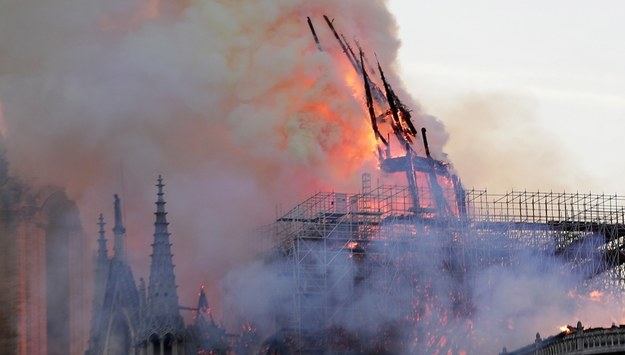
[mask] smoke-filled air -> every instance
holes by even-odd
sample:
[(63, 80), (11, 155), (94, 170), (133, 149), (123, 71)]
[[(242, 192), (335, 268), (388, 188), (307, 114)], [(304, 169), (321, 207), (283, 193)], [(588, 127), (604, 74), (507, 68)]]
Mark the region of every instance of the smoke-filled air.
[[(199, 285), (205, 285), (216, 317), (230, 327), (247, 320), (257, 325), (265, 338), (272, 335), (275, 317), (279, 317), (281, 295), (293, 286), (278, 276), (284, 264), (260, 262), (257, 256), (264, 248), (251, 232), (255, 227), (272, 222), (277, 216), (316, 191), (359, 191), (363, 172), (373, 173), (374, 181), (397, 178), (380, 172), (376, 139), (369, 122), (362, 79), (343, 52), (323, 18), (325, 14), (348, 40), (361, 46), (371, 67), (375, 67), (376, 56), (395, 92), (411, 110), (413, 125), (427, 128), (432, 157), (445, 162), (443, 147), (448, 137), (440, 120), (422, 112), (417, 102), (406, 93), (394, 67), (399, 44), (395, 21), (382, 0), (263, 0), (259, 1), (201, 0), (177, 1), (155, 0), (0, 0), (0, 130), (11, 174), (35, 186), (53, 185), (65, 188), (69, 197), (77, 202), (91, 251), (95, 250), (98, 213), (103, 212), (111, 228), (113, 194), (120, 194), (127, 231), (127, 252), (136, 277), (147, 277), (156, 197), (156, 176), (163, 175), (180, 304), (193, 305)], [(600, 302), (571, 293), (581, 276), (546, 271), (551, 267), (533, 264), (533, 255), (509, 268), (475, 267), (460, 279), (444, 269), (446, 244), (432, 246), (430, 259), (398, 257), (407, 271), (400, 278), (417, 277), (432, 283), (416, 289), (410, 282), (396, 287), (394, 295), (380, 292), (383, 287), (355, 287), (358, 297), (352, 301), (366, 316), (347, 319), (337, 318), (334, 325), (348, 334), (372, 334), (393, 321), (403, 328), (388, 329), (391, 353), (410, 353), (422, 349), (447, 348), (456, 352), (490, 353), (531, 342), (536, 331), (556, 334), (558, 324), (573, 323), (592, 312), (594, 326), (621, 320), (617, 314), (606, 315)], [(341, 270), (358, 273), (353, 257), (347, 254)], [(323, 51), (318, 50), (306, 20), (311, 17)], [(370, 283), (398, 283), (372, 271)], [(380, 313), (378, 305), (397, 303), (396, 313)], [(362, 342), (361, 351), (373, 351), (380, 345)], [(468, 244), (486, 243), (467, 232)], [(468, 299), (454, 296), (460, 282)], [(346, 294), (331, 295), (341, 301)], [(428, 226), (417, 226), (427, 235)], [(415, 296), (422, 301), (405, 301)], [(403, 327), (409, 321), (417, 327)]]
[(360, 172), (375, 168), (375, 146), (362, 102), (361, 81), (326, 28), (318, 30), (320, 39), (328, 45), (324, 53), (317, 52), (305, 20), (308, 15), (321, 25), (324, 14), (337, 19), (337, 27), (348, 36), (357, 38), (372, 56), (375, 51), (395, 82), (391, 68), (400, 42), (394, 36), (395, 22), (381, 1), (195, 1), (174, 3), (167, 1), (84, 1), (58, 0), (29, 2), (5, 1), (0, 14), (0, 91), (11, 172), (39, 183), (63, 186), (80, 205), (83, 222), (89, 232), (96, 232), (97, 213), (110, 210), (113, 193), (119, 193), (123, 200), (133, 261), (148, 265), (144, 254), (150, 240), (156, 174), (164, 175), (174, 243), (174, 253), (195, 263), (179, 263), (178, 270), (181, 289), (207, 281), (253, 252), (255, 242), (242, 237), (243, 233), (274, 217), (277, 206), (287, 206), (319, 189), (352, 189), (358, 186)]
[[(128, 231), (129, 258), (144, 267), (139, 274), (147, 274), (147, 253), (151, 239), (156, 175), (164, 174), (175, 257), (193, 262), (178, 262), (177, 272), (181, 290), (193, 301), (198, 284), (214, 281), (226, 269), (255, 253), (256, 244), (243, 235), (276, 216), (276, 209), (291, 204), (319, 189), (357, 189), (361, 172), (376, 168), (375, 144), (365, 113), (361, 81), (326, 27), (322, 28), (324, 14), (337, 19), (336, 26), (347, 36), (358, 39), (370, 56), (375, 52), (394, 82), (398, 82), (391, 69), (400, 42), (394, 37), (395, 23), (382, 1), (205, 1), (175, 2), (152, 0), (77, 1), (58, 0), (50, 1), (3, 1), (0, 17), (0, 98), (7, 151), (11, 172), (36, 184), (64, 186), (70, 197), (78, 201), (84, 225), (94, 244), (98, 212), (104, 212), (109, 221), (113, 193), (121, 194)], [(323, 54), (317, 51), (306, 22), (307, 15), (318, 23), (320, 40), (327, 45)], [(432, 139), (442, 145), (445, 135), (432, 129)]]

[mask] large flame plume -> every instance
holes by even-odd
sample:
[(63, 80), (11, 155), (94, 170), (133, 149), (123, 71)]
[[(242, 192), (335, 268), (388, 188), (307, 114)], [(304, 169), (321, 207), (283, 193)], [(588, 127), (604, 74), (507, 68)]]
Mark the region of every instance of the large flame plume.
[[(148, 185), (159, 172), (166, 177), (172, 231), (183, 303), (192, 298), (198, 284), (213, 281), (226, 270), (254, 252), (255, 245), (242, 235), (254, 226), (272, 217), (275, 203), (290, 204), (311, 192), (322, 188), (353, 189), (362, 172), (376, 167), (375, 143), (367, 121), (360, 81), (327, 31), (318, 30), (321, 40), (327, 44), (324, 52), (317, 51), (306, 24), (306, 16), (320, 20), (323, 13), (336, 18), (343, 34), (354, 36), (388, 68), (387, 76), (406, 98), (392, 69), (399, 43), (395, 35), (395, 23), (383, 1), (200, 1), (170, 2), (156, 0), (50, 1), (9, 2), (0, 15), (0, 99), (3, 103), (7, 152), (12, 172), (40, 183), (64, 186), (81, 207), (84, 226), (93, 232), (97, 214), (109, 210), (112, 193), (119, 192), (125, 200), (131, 263), (143, 265), (137, 274), (145, 276), (151, 231), (151, 204), (155, 198)], [(435, 119), (413, 114), (419, 126), (429, 126), (433, 149), (440, 151), (447, 135)], [(418, 112), (418, 105), (411, 101), (407, 104)]]
[[(6, 0), (0, 15), (0, 128), (13, 173), (42, 184), (64, 185), (81, 206), (83, 222), (95, 242), (96, 213), (109, 211), (113, 193), (120, 193), (125, 202), (131, 265), (143, 265), (134, 276), (146, 276), (151, 235), (151, 205), (155, 197), (147, 185), (159, 172), (165, 175), (181, 304), (195, 302), (197, 286), (206, 282), (212, 305), (219, 309), (215, 280), (255, 252), (257, 244), (245, 236), (249, 229), (272, 218), (277, 201), (289, 206), (318, 189), (357, 190), (361, 172), (376, 168), (375, 139), (367, 120), (362, 83), (327, 30), (317, 29), (325, 50), (319, 53), (307, 28), (306, 16), (322, 24), (323, 13), (335, 19), (343, 34), (357, 37), (367, 53), (376, 53), (398, 95), (411, 109), (415, 127), (427, 127), (433, 156), (441, 160), (446, 134), (440, 122), (420, 112), (418, 104), (409, 100), (392, 68), (400, 44), (395, 35), (395, 23), (383, 1), (332, 0), (204, 1), (126, 0), (38, 0), (26, 1)], [(501, 319), (506, 319), (507, 328), (535, 331), (537, 325), (555, 330), (556, 325), (542, 321), (558, 322), (575, 307), (566, 302), (552, 302), (570, 286), (530, 270), (494, 270), (476, 286), (477, 299), (486, 311), (472, 321), (455, 323), (439, 309), (428, 309), (424, 316), (440, 322), (442, 328), (460, 331), (472, 330), (477, 342), (499, 334), (525, 340), (525, 334), (492, 333), (502, 327)], [(454, 340), (450, 333), (426, 338), (434, 349)], [(543, 300), (547, 291), (552, 294), (544, 304), (547, 314), (528, 300)], [(518, 287), (533, 291), (534, 297), (519, 297)], [(543, 290), (546, 280), (560, 287)], [(243, 297), (258, 298), (258, 288)], [(539, 276), (520, 281), (519, 274)]]

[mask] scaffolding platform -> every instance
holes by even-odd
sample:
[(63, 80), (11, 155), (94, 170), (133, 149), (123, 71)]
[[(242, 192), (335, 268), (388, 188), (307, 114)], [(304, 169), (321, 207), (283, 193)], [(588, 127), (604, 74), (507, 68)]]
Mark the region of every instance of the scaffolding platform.
[[(584, 276), (581, 287), (597, 288), (619, 292), (625, 289), (625, 197), (615, 195), (516, 191), (497, 195), (483, 190), (468, 190), (464, 194), (462, 213), (440, 215), (434, 209), (415, 211), (409, 187), (384, 185), (371, 188), (370, 176), (364, 174), (362, 192), (354, 194), (331, 192), (319, 192), (290, 210), (274, 222), (259, 229), (258, 233), (273, 245), (271, 256), (286, 261), (290, 269), (284, 273), (291, 280), (290, 306), (291, 314), (278, 322), (278, 330), (293, 340), (298, 353), (312, 353), (333, 343), (333, 332), (327, 329), (340, 329), (347, 323), (369, 321), (359, 309), (359, 296), (364, 288), (375, 287), (383, 302), (379, 307), (390, 311), (402, 304), (407, 304), (405, 322), (425, 322), (424, 304), (433, 302), (430, 289), (436, 281), (423, 276), (423, 267), (436, 268), (457, 285), (447, 293), (456, 313), (465, 314), (471, 313), (470, 286), (474, 271), (496, 265), (511, 265), (524, 263), (523, 257), (529, 252), (549, 267), (557, 264), (560, 269), (553, 272), (574, 272)], [(457, 191), (442, 191), (448, 196), (457, 195)]]

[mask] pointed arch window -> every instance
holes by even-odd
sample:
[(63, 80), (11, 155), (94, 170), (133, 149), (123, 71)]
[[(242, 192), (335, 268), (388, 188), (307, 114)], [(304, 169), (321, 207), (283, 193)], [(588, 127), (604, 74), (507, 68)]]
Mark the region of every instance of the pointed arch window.
[(149, 344), (148, 346), (150, 351), (148, 353), (152, 355), (161, 355), (161, 344), (160, 339), (156, 334), (152, 334), (149, 339)]
[(171, 355), (173, 354), (173, 350), (174, 338), (172, 334), (168, 333), (169, 334), (166, 334), (163, 340), (163, 355)]

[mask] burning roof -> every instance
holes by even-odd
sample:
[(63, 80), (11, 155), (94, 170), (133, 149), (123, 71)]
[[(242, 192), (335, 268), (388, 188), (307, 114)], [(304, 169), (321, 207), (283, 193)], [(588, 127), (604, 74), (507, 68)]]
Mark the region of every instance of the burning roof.
[[(338, 33), (333, 21), (325, 15), (323, 17), (353, 69), (362, 78), (370, 124), (377, 146), (379, 165), (385, 173), (404, 173), (412, 195), (413, 206), (412, 212), (423, 216), (450, 217), (461, 217), (465, 212), (463, 199), (464, 191), (459, 179), (452, 171), (450, 163), (437, 160), (432, 157), (428, 143), (425, 127), (421, 128), (421, 135), (425, 156), (420, 156), (415, 148), (415, 144), (419, 138), (417, 130), (412, 122), (410, 110), (399, 98), (386, 78), (380, 62), (377, 62), (377, 68), (384, 91), (379, 87), (367, 72), (367, 65), (372, 73), (376, 73), (375, 68), (371, 67), (360, 44), (356, 41), (359, 52), (358, 58), (345, 36)], [(308, 17), (308, 23), (318, 50), (323, 51), (310, 17)], [(401, 152), (395, 154), (391, 149), (392, 141)], [(445, 196), (444, 192), (449, 185), (454, 192)], [(378, 116), (376, 109), (383, 112)], [(424, 196), (425, 190), (429, 193)]]

